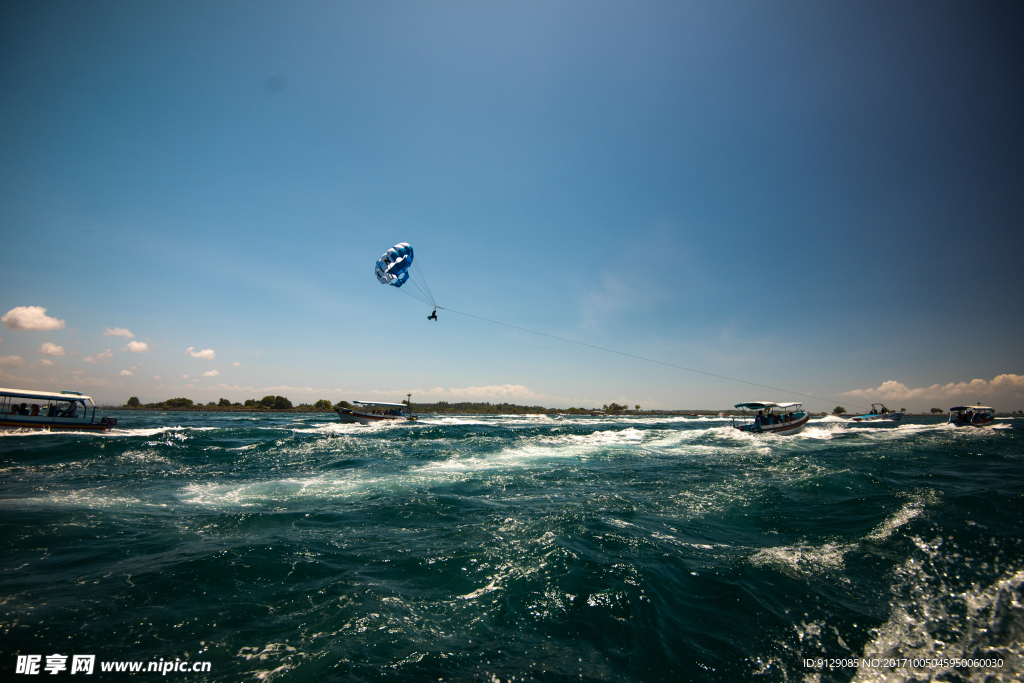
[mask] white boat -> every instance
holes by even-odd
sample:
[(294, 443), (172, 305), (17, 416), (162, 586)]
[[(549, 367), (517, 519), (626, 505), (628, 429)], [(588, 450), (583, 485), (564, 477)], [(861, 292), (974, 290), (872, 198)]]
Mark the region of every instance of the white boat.
[(951, 408), (948, 422), (960, 426), (984, 426), (990, 424), (994, 421), (995, 413), (993, 407), (981, 406), (980, 404), (975, 406), (959, 406)]
[(411, 413), (410, 405), (403, 403), (396, 403), (361, 401), (353, 401), (351, 407), (337, 406), (335, 409), (340, 420), (344, 423), (370, 424), (388, 421), (414, 421), (418, 418)]
[(872, 409), (869, 413), (850, 417), (849, 419), (854, 422), (871, 421), (880, 421), (884, 420), (891, 421), (900, 421), (905, 414), (904, 410), (898, 411), (890, 411), (884, 404), (878, 403), (872, 403)]
[(733, 427), (742, 431), (758, 434), (767, 433), (782, 435), (794, 435), (803, 430), (809, 419), (809, 413), (802, 411), (802, 403), (778, 403), (762, 401), (737, 404), (736, 409), (757, 411), (753, 422), (737, 425), (734, 417)]
[(117, 424), (117, 419), (106, 417), (96, 418), (96, 406), (91, 397), (72, 391), (48, 392), (0, 388), (0, 429), (72, 430), (77, 431), (106, 431)]

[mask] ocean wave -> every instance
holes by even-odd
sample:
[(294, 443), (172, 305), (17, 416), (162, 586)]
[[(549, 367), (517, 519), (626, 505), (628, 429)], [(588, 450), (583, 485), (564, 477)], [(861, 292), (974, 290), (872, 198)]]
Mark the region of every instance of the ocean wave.
[[(850, 552), (861, 549), (860, 540), (846, 542), (835, 540), (819, 544), (803, 543), (795, 545), (764, 548), (754, 553), (750, 558), (751, 564), (761, 567), (772, 567), (794, 574), (811, 574), (841, 571), (845, 566), (845, 556)], [(864, 536), (863, 540), (879, 543), (886, 541), (898, 530), (923, 514), (927, 505), (938, 503), (938, 496), (934, 491), (928, 490), (912, 496), (910, 500), (893, 513), (889, 515), (870, 532)]]
[[(894, 588), (895, 598), (891, 605), (891, 615), (883, 625), (873, 630), (873, 637), (864, 648), (861, 658), (869, 660), (899, 660), (907, 664), (896, 668), (866, 667), (858, 669), (853, 681), (857, 683), (897, 683), (926, 680), (960, 680), (975, 683), (993, 683), (1019, 680), (1018, 666), (1024, 656), (1024, 611), (1020, 608), (1024, 600), (1024, 570), (1009, 571), (987, 585), (976, 582), (965, 590), (948, 584), (943, 578), (956, 568), (964, 568), (958, 554), (933, 553), (924, 561), (912, 558), (903, 563), (895, 573), (897, 584)], [(954, 666), (941, 660), (966, 660), (987, 662), (1002, 661), (1002, 666)]]

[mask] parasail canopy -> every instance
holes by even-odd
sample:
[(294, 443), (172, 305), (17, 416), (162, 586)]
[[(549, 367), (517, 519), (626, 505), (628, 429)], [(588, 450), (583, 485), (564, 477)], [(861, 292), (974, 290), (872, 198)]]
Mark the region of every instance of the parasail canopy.
[(409, 275), (409, 269), (412, 265), (414, 260), (413, 248), (408, 243), (399, 243), (385, 252), (377, 261), (375, 272), (378, 280), (383, 284), (389, 284), (396, 287), (400, 287), (407, 282)]
[[(384, 252), (377, 261), (375, 271), (376, 277), (380, 283), (393, 286), (421, 301), (436, 308), (437, 306), (421, 269), (417, 264), (414, 269), (414, 251), (412, 245), (402, 242)], [(408, 283), (408, 288), (401, 289)]]

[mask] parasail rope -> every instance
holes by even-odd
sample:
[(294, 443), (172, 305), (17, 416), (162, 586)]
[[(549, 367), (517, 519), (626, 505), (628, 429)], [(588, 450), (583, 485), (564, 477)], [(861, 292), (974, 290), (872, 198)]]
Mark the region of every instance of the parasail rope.
[[(416, 279), (420, 282), (416, 283), (424, 290), (432, 305), (436, 306), (436, 302), (429, 287), (424, 271), (418, 261), (414, 261), (410, 269), (410, 270), (415, 269)], [(411, 275), (409, 279), (413, 279)]]
[(404, 286), (397, 289), (402, 293), (426, 304), (429, 306), (434, 306), (433, 301), (429, 299), (419, 289), (411, 290), (408, 287)]
[(648, 362), (722, 379), (779, 392), (813, 399), (824, 402), (834, 402), (839, 405), (859, 408), (867, 410), (866, 407), (850, 403), (846, 403), (825, 397), (820, 397), (729, 377), (657, 360), (602, 347), (526, 328), (443, 307), (437, 306), (437, 310), (442, 310), (527, 332), (594, 349)]

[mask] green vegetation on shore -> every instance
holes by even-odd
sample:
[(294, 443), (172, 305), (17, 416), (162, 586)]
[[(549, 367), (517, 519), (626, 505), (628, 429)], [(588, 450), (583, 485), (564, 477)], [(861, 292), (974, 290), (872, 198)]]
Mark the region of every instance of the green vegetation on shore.
[(222, 398), (217, 402), (212, 401), (205, 404), (186, 398), (174, 398), (156, 403), (142, 404), (137, 397), (131, 397), (122, 408), (132, 410), (175, 410), (198, 411), (233, 412), (289, 411), (298, 412), (333, 412), (334, 407), (328, 399), (321, 399), (312, 404), (301, 404), (295, 407), (286, 397), (269, 395), (259, 399), (249, 399), (241, 403)]
[[(464, 414), (559, 414), (582, 415), (604, 414), (619, 415), (671, 415), (716, 416), (723, 412), (728, 415), (742, 415), (739, 410), (642, 410), (638, 404), (633, 409), (613, 402), (598, 408), (572, 407), (567, 409), (536, 406), (523, 406), (507, 403), (476, 403), (466, 402), (452, 403), (441, 401), (434, 403), (412, 403), (413, 413)], [(334, 412), (336, 407), (352, 408), (348, 401), (342, 400), (335, 405), (325, 398), (312, 403), (295, 406), (286, 397), (269, 395), (259, 399), (248, 399), (241, 403), (222, 398), (217, 402), (199, 403), (187, 398), (174, 398), (156, 403), (142, 404), (137, 397), (130, 397), (124, 406), (103, 406), (109, 408), (133, 410), (241, 412)], [(840, 416), (846, 412), (840, 405), (832, 413)], [(942, 409), (932, 408), (931, 414), (945, 413)], [(1024, 414), (1024, 410), (1006, 414)], [(819, 416), (826, 413), (810, 413)]]
[[(642, 411), (638, 404), (633, 409), (613, 402), (598, 408), (572, 407), (567, 409), (536, 406), (524, 406), (508, 403), (478, 403), (466, 402), (452, 403), (441, 401), (434, 403), (412, 403), (414, 413), (466, 414), (576, 414), (580, 415), (603, 414), (626, 415), (717, 415), (720, 411), (702, 410), (654, 410)], [(222, 398), (217, 402), (211, 401), (205, 404), (186, 398), (174, 398), (155, 403), (142, 404), (137, 397), (131, 397), (121, 408), (131, 410), (240, 412), (333, 412), (336, 406), (327, 399), (321, 399), (312, 404), (301, 404), (295, 407), (286, 397), (269, 395), (259, 399), (248, 399), (241, 403)], [(338, 407), (352, 408), (348, 401), (343, 400), (338, 402)]]

